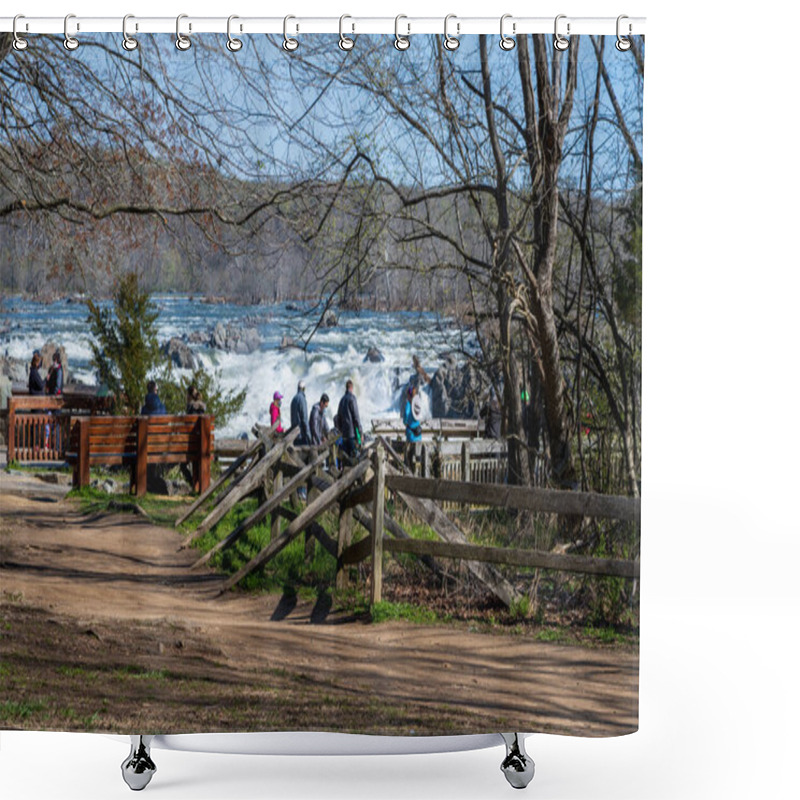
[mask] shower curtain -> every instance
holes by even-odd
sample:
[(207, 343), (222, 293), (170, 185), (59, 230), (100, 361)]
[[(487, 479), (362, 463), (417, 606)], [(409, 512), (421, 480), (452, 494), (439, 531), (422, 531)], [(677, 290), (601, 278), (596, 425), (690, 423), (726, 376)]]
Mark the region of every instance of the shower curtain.
[[(68, 50), (60, 37), (31, 35), (24, 50), (0, 33), (0, 284), (0, 334), (8, 462), (0, 511), (0, 728), (138, 733), (305, 731), (421, 736), (517, 731), (609, 736), (636, 731), (638, 702), (643, 38), (620, 50), (611, 36), (515, 36), (443, 36), (291, 35), (285, 37), (197, 35), (153, 35), (85, 34)], [(34, 372), (46, 382), (52, 369), (64, 371), (62, 390), (36, 394)]]

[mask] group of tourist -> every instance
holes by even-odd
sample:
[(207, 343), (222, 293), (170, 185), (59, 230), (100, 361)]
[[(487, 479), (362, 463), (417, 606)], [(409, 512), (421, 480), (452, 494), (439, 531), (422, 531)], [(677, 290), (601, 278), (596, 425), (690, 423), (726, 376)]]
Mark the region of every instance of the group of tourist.
[[(290, 429), (299, 428), (299, 433), (294, 443), (300, 445), (318, 445), (323, 443), (331, 430), (325, 414), (331, 400), (326, 393), (322, 394), (319, 401), (313, 405), (310, 414), (308, 411), (305, 380), (299, 380), (297, 387), (297, 391), (290, 404)], [(340, 400), (337, 413), (333, 420), (333, 426), (341, 435), (341, 448), (350, 456), (355, 456), (361, 444), (363, 430), (359, 414), (358, 405), (354, 392), (352, 380), (347, 380), (345, 388), (345, 392)], [(279, 434), (284, 432), (281, 410), (283, 396), (280, 391), (275, 391), (270, 408), (270, 423)]]
[(46, 378), (42, 378), (40, 371), (43, 361), (41, 351), (37, 348), (33, 353), (29, 369), (28, 388), (31, 395), (62, 395), (64, 379), (60, 348), (55, 350)]
[[(142, 407), (140, 413), (143, 416), (157, 416), (167, 414), (167, 410), (158, 394), (158, 386), (155, 380), (150, 380), (147, 385), (147, 393)], [(195, 384), (190, 384), (187, 389), (185, 413), (191, 415), (206, 414), (206, 403), (203, 401), (202, 396)]]

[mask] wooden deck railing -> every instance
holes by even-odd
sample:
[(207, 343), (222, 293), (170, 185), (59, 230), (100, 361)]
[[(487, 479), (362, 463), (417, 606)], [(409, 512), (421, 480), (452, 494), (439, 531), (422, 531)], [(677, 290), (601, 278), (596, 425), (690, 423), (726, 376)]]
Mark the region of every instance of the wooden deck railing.
[(70, 434), (72, 415), (69, 409), (71, 401), (63, 396), (53, 397), (31, 395), (11, 396), (8, 405), (8, 462), (63, 462)]

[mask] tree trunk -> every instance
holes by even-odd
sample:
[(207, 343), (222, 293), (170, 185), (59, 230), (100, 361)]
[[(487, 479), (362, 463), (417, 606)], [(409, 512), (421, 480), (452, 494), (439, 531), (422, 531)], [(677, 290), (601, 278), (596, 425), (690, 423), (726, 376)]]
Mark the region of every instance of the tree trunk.
[(533, 36), (535, 62), (536, 96), (533, 89), (530, 56), (526, 37), (518, 37), (518, 59), (525, 109), (525, 136), (531, 180), (534, 215), (534, 232), (536, 245), (533, 262), (533, 279), (528, 282), (528, 295), (531, 310), (536, 321), (535, 331), (530, 331), (534, 348), (538, 346), (542, 367), (545, 418), (550, 449), (552, 476), (559, 485), (573, 484), (575, 476), (570, 443), (570, 432), (564, 399), (564, 385), (553, 301), (553, 270), (555, 262), (558, 227), (558, 177), (562, 156), (562, 149), (575, 91), (578, 42), (574, 41), (570, 47), (568, 71), (563, 101), (559, 102), (560, 85), (560, 53), (555, 52), (551, 75), (548, 53), (551, 49), (544, 36)]

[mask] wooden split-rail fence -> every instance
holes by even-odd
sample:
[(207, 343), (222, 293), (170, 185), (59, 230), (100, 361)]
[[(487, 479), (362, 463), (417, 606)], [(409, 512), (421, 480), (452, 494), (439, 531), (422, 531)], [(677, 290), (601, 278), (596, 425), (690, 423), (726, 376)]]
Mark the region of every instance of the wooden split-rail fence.
[[(639, 525), (640, 501), (634, 498), (412, 476), (390, 441), (381, 435), (355, 459), (343, 463), (333, 447), (333, 438), (316, 447), (296, 447), (296, 430), (280, 438), (273, 428), (255, 431), (259, 436), (175, 522), (178, 526), (202, 510), (204, 517), (196, 529), (185, 538), (184, 548), (210, 530), (244, 498), (258, 494), (259, 506), (229, 534), (195, 562), (194, 568), (207, 564), (214, 554), (229, 547), (256, 525), (270, 521), (271, 539), (251, 560), (223, 582), (220, 594), (234, 587), (249, 574), (262, 567), (304, 532), (308, 541), (315, 538), (337, 561), (337, 588), (347, 587), (350, 566), (370, 560), (370, 604), (381, 602), (384, 554), (410, 553), (436, 572), (443, 573), (439, 559), (459, 559), (472, 575), (509, 607), (523, 596), (495, 566), (506, 565), (637, 579), (639, 575), (639, 560), (599, 558), (527, 549), (491, 547), (474, 544), (442, 508), (445, 503), (492, 506), (555, 514), (615, 519)], [(438, 540), (414, 539), (387, 511), (387, 493), (434, 532)], [(321, 524), (320, 515), (333, 509), (338, 512), (338, 534), (332, 537)], [(356, 523), (366, 530), (367, 535), (355, 541)], [(305, 508), (298, 500), (301, 489), (307, 490)], [(293, 511), (283, 504), (293, 496), (295, 500)], [(289, 522), (282, 530), (281, 519)]]

